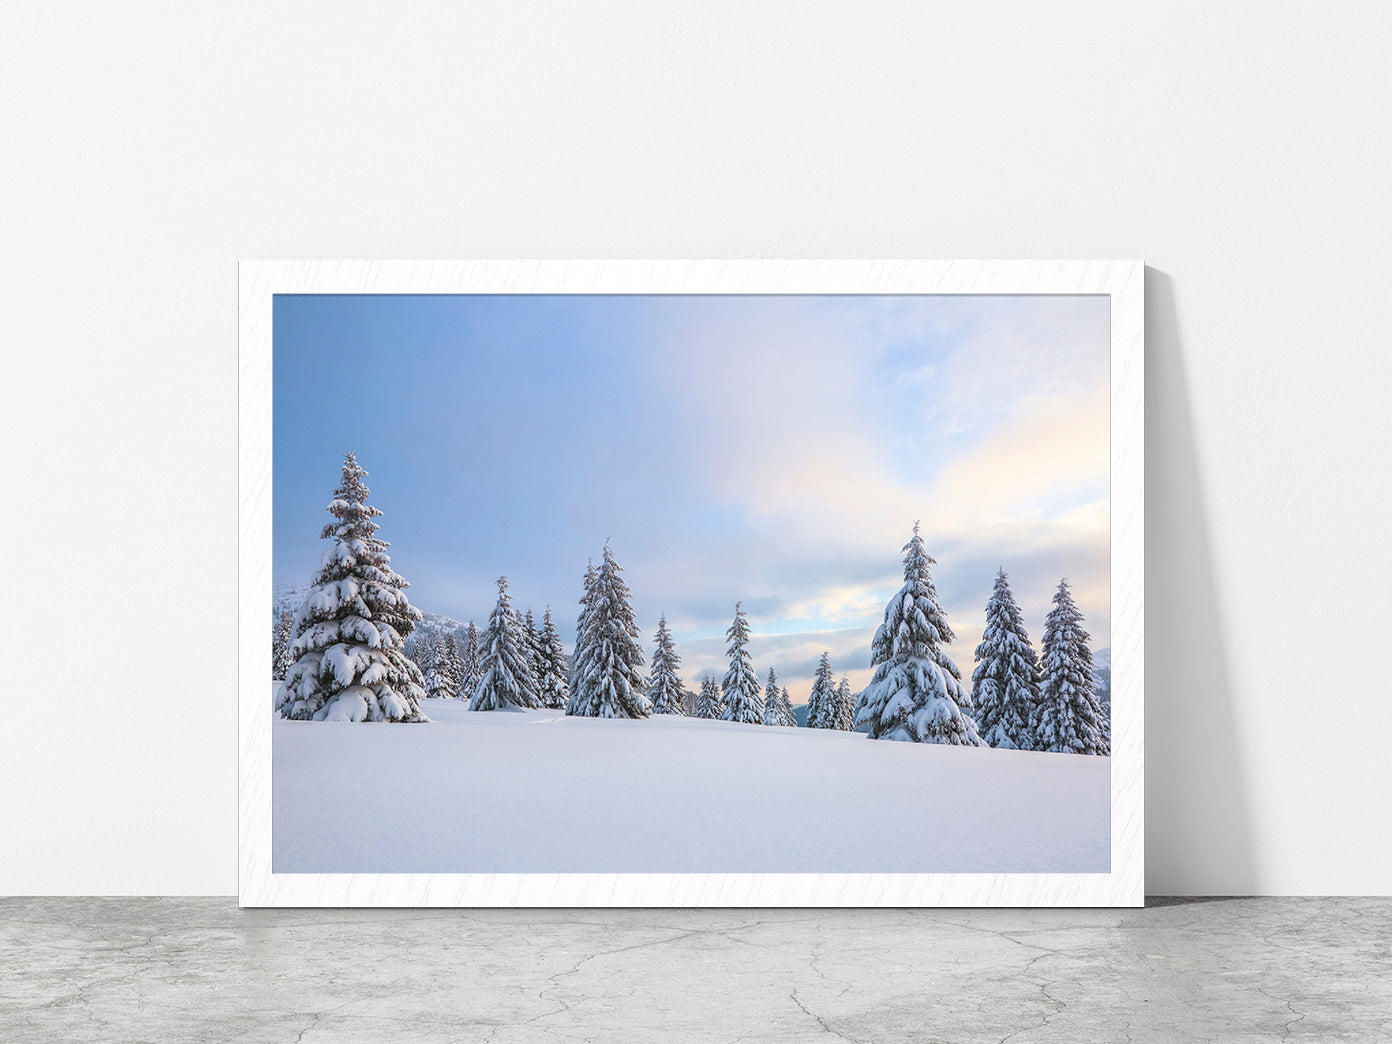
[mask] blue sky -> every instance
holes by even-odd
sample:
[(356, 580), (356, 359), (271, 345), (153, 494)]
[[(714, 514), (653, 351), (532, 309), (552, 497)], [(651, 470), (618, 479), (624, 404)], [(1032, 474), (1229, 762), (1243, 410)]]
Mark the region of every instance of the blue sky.
[(585, 564), (609, 539), (628, 579), (646, 646), (663, 611), (678, 640), (689, 685), (701, 669), (724, 670), (723, 634), (742, 599), (754, 629), (753, 657), (762, 678), (773, 664), (801, 703), (823, 648), (857, 688), (868, 680), (869, 639), (902, 575), (900, 548), (920, 519), (943, 603), (959, 637), (951, 652), (968, 675), (996, 567), (1006, 567), (1036, 643), (1058, 578), (1069, 576), (1098, 648), (1108, 646), (1108, 303), (1106, 297), (587, 296), (277, 296), (274, 311), (274, 582), (307, 585), (325, 545), (318, 537), (346, 448), (362, 463), (395, 564), (420, 608), (483, 623), (505, 572), (517, 605), (540, 613), (549, 603), (569, 643)]

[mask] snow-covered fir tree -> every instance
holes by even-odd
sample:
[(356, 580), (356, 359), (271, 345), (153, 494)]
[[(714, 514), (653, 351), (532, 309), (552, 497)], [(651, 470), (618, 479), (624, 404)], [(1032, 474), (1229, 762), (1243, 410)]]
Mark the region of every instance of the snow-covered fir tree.
[(569, 698), (568, 673), (564, 650), (559, 633), (554, 623), (551, 610), (548, 605), (543, 616), (543, 625), (539, 635), (538, 661), (540, 666), (540, 673), (538, 677), (538, 688), (542, 706), (553, 709), (565, 708)]
[(524, 632), (528, 646), (530, 661), (533, 673), (536, 678), (540, 679), (542, 671), (542, 643), (541, 632), (537, 627), (530, 607), (523, 616)]
[(770, 667), (766, 686), (764, 692), (764, 705), (762, 723), (767, 726), (775, 727), (781, 724), (779, 691), (775, 667)]
[(723, 703), (721, 720), (753, 724), (763, 724), (763, 699), (760, 684), (752, 668), (752, 662), (747, 648), (750, 634), (741, 603), (736, 602), (734, 619), (726, 634), (730, 666), (722, 682)]
[(571, 661), (569, 678), (570, 694), (567, 705), (567, 715), (579, 714), (581, 707), (587, 705), (588, 699), (584, 692), (583, 680), (579, 672), (579, 665), (587, 637), (587, 630), (597, 573), (592, 560), (588, 564), (583, 580), (582, 594), (579, 600), (580, 608), (577, 620), (574, 654)]
[(409, 658), (416, 664), (423, 676), (427, 676), (434, 663), (436, 646), (434, 631), (420, 629), (414, 632), (404, 645), (404, 650)]
[(648, 695), (655, 714), (684, 714), (685, 689), (679, 674), (680, 660), (664, 614), (660, 618), (655, 638), (655, 647), (651, 667), (651, 677)]
[(1110, 751), (1108, 733), (1096, 691), (1089, 634), (1082, 627), (1083, 617), (1072, 597), (1068, 581), (1063, 579), (1053, 598), (1053, 607), (1046, 617), (1041, 646), (1041, 681), (1037, 714), (1033, 725), (1036, 748), (1046, 751), (1106, 756)]
[(706, 672), (701, 675), (701, 687), (697, 704), (696, 717), (707, 719), (720, 719), (723, 706), (722, 697), (720, 687), (712, 673)]
[(601, 565), (595, 575), (585, 611), (585, 628), (576, 652), (576, 675), (580, 691), (567, 708), (567, 713), (579, 716), (606, 718), (646, 718), (652, 714), (652, 707), (645, 694), (644, 659), (629, 590), (621, 575), (621, 570), (610, 548), (606, 544)]
[(775, 669), (770, 666), (764, 697), (763, 724), (767, 726), (796, 726), (796, 721), (792, 713), (790, 704), (785, 703), (785, 690), (780, 690)]
[(459, 690), (460, 698), (471, 700), (482, 674), (482, 660), (481, 635), (474, 622), (470, 619), (464, 630), (460, 654), (460, 670), (461, 680)]
[(844, 674), (836, 690), (837, 722), (836, 728), (845, 731), (852, 731), (854, 727), (854, 718), (856, 698), (850, 687), (848, 676)]
[(442, 632), (444, 640), (450, 684), (448, 694), (451, 698), (459, 696), (462, 680), (463, 666), (459, 650), (458, 637), (454, 631)]
[(807, 727), (823, 729), (840, 729), (840, 715), (837, 692), (829, 659), (829, 653), (824, 651), (817, 669), (808, 703)]
[(272, 680), (284, 680), (286, 671), (291, 663), (289, 654), (294, 632), (293, 624), (294, 614), (288, 610), (280, 610), (273, 635), (272, 650)]
[(786, 718), (785, 725), (795, 727), (797, 727), (797, 721), (795, 712), (792, 705), (790, 693), (787, 687), (783, 686), (781, 690), (781, 700)]
[(452, 698), (459, 692), (460, 672), (455, 652), (453, 637), (449, 632), (441, 630), (436, 632), (432, 665), (426, 676), (426, 691), (431, 698)]
[(916, 522), (911, 540), (904, 548), (904, 584), (887, 605), (883, 622), (872, 640), (871, 665), (876, 670), (870, 683), (860, 695), (854, 725), (866, 727), (871, 738), (880, 739), (977, 746), (982, 744), (971, 718), (962, 711), (971, 707), (969, 694), (963, 689), (960, 672), (943, 648), (955, 639), (940, 603), (930, 574), (934, 560), (927, 554)]
[(1104, 733), (1109, 751), (1111, 740), (1111, 673), (1109, 665), (1096, 667), (1094, 671), (1094, 676), (1096, 680), (1096, 694), (1101, 714)]
[(454, 696), (467, 699), (471, 697), (471, 693), (465, 691), (463, 687), (465, 667), (466, 635), (464, 628), (460, 627), (455, 629), (450, 632), (453, 669), (455, 681)]
[(527, 656), (529, 665), (533, 662), (534, 645), (531, 639), (531, 628), (528, 624), (525, 616), (519, 608), (514, 607), (513, 614), (516, 627), (516, 632)]
[(540, 706), (525, 640), (510, 602), (507, 577), (503, 576), (498, 579), (498, 599), (482, 638), (481, 677), (471, 699), (470, 711), (491, 711), (511, 708), (534, 709)]
[(985, 744), (992, 747), (1028, 750), (1035, 748), (1032, 726), (1038, 700), (1038, 658), (1028, 636), (1021, 613), (1011, 591), (1005, 571), (1002, 567), (997, 573), (992, 594), (985, 609), (986, 625), (981, 642), (975, 650), (976, 666), (972, 675), (972, 695), (976, 728)]
[(320, 538), (333, 541), (295, 618), (296, 636), (289, 647), (292, 663), (278, 692), (277, 707), (283, 717), (304, 720), (419, 722), (426, 720), (417, 703), (425, 695), (420, 670), (404, 653), (404, 641), (422, 617), (406, 597), (407, 582), (391, 569), (386, 542), (376, 536), (381, 510), (365, 503), (369, 492), (363, 481), (367, 474), (350, 451), (344, 458), (341, 481), (327, 509), (334, 519), (324, 527)]

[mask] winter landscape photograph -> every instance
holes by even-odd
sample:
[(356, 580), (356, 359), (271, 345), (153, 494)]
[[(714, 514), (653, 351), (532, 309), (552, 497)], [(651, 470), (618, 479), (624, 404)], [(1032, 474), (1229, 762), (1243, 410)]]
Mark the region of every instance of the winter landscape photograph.
[(266, 638), (272, 649), (272, 868), (275, 873), (1107, 873), (1111, 869), (1110, 302), (1106, 295), (782, 295), (276, 294), (273, 306), (273, 596)]

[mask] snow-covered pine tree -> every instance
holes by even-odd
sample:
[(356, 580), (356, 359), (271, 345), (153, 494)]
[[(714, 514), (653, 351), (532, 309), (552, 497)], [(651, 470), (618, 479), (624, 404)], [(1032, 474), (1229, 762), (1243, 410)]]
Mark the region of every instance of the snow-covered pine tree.
[(455, 645), (452, 633), (443, 629), (438, 632), (437, 647), (442, 651), (437, 654), (437, 664), (443, 662), (444, 671), (446, 676), (446, 690), (442, 695), (452, 697), (456, 692), (459, 679), (459, 664)]
[(459, 696), (463, 675), (463, 662), (460, 652), (460, 637), (458, 633), (452, 630), (446, 633), (451, 686), (448, 695), (452, 698)]
[(648, 695), (655, 714), (685, 714), (684, 702), (685, 690), (678, 672), (681, 661), (663, 613), (660, 618), (655, 638), (655, 648), (652, 660), (651, 678)]
[(707, 719), (720, 719), (723, 706), (721, 691), (719, 685), (712, 674), (706, 672), (701, 675), (701, 687), (697, 705), (696, 717)]
[(844, 674), (836, 690), (837, 723), (835, 728), (845, 731), (852, 731), (854, 727), (854, 718), (856, 698), (851, 689), (848, 677)]
[(459, 678), (457, 673), (452, 636), (446, 630), (440, 630), (435, 633), (434, 652), (431, 668), (426, 676), (426, 691), (431, 698), (453, 698), (458, 691)]
[(585, 631), (577, 653), (576, 673), (581, 685), (580, 699), (573, 699), (566, 713), (581, 716), (607, 718), (646, 718), (652, 714), (652, 707), (645, 694), (647, 686), (643, 673), (644, 656), (638, 640), (639, 633), (631, 603), (631, 594), (620, 574), (622, 570), (606, 543), (600, 568), (596, 573), (585, 614)]
[(790, 694), (788, 689), (785, 685), (781, 691), (781, 704), (785, 719), (783, 723), (786, 726), (797, 727), (798, 723), (792, 706)]
[(962, 711), (971, 707), (970, 696), (962, 687), (960, 671), (943, 649), (955, 637), (939, 604), (930, 573), (934, 560), (927, 554), (916, 522), (911, 540), (904, 548), (904, 584), (886, 606), (884, 621), (872, 640), (871, 666), (876, 669), (870, 683), (860, 695), (854, 725), (867, 727), (870, 738), (976, 746), (982, 745), (971, 718)]
[(428, 675), (435, 659), (435, 645), (434, 632), (427, 630), (417, 630), (410, 637), (403, 648), (407, 655), (417, 666), (423, 677)]
[(1111, 678), (1110, 665), (1095, 668), (1094, 675), (1096, 682), (1096, 695), (1102, 717), (1103, 730), (1108, 749), (1110, 751), (1111, 733)]
[(468, 698), (463, 686), (465, 673), (467, 637), (465, 629), (461, 627), (450, 631), (452, 661), (454, 684), (454, 689), (451, 695), (456, 698)]
[(1028, 636), (1021, 613), (1011, 591), (1005, 571), (1001, 567), (996, 576), (993, 591), (985, 610), (987, 621), (982, 640), (975, 650), (976, 665), (972, 677), (972, 693), (976, 728), (985, 744), (992, 747), (1028, 750), (1034, 749), (1032, 722), (1038, 701), (1038, 658)]
[(301, 720), (426, 722), (417, 702), (425, 695), (420, 670), (404, 653), (404, 641), (422, 617), (405, 596), (407, 582), (391, 569), (386, 542), (377, 537), (379, 509), (365, 503), (369, 491), (362, 480), (367, 474), (350, 451), (344, 458), (341, 481), (328, 508), (334, 520), (323, 528), (321, 538), (333, 541), (295, 618), (296, 636), (290, 647), (291, 664), (276, 698), (282, 717)]
[(294, 633), (293, 622), (294, 616), (287, 608), (279, 613), (273, 635), (272, 652), (272, 680), (283, 680), (287, 669), (290, 665), (289, 652)]
[(1067, 579), (1062, 579), (1053, 598), (1053, 607), (1046, 617), (1041, 646), (1041, 683), (1037, 714), (1034, 723), (1035, 748), (1054, 752), (1105, 755), (1110, 753), (1108, 734), (1096, 692), (1091, 651), (1088, 644), (1090, 636), (1081, 626), (1083, 617), (1073, 600)]
[(514, 614), (516, 625), (516, 633), (533, 678), (539, 685), (537, 643), (539, 636), (536, 632), (532, 620), (530, 609), (525, 613), (515, 607)]
[(824, 651), (817, 669), (808, 703), (807, 728), (835, 729), (839, 728), (839, 710), (832, 669), (829, 660), (829, 653)]
[(584, 575), (582, 595), (579, 601), (580, 609), (577, 619), (576, 637), (569, 678), (570, 694), (565, 712), (569, 715), (581, 714), (580, 707), (588, 705), (588, 697), (584, 689), (584, 680), (579, 673), (579, 665), (586, 650), (587, 630), (597, 573), (591, 560)]
[(726, 634), (730, 666), (722, 682), (723, 705), (721, 719), (755, 725), (763, 723), (763, 699), (760, 685), (752, 667), (752, 663), (747, 647), (750, 635), (741, 602), (736, 602), (734, 619)]
[(481, 635), (474, 622), (470, 620), (465, 628), (461, 656), (461, 680), (458, 694), (462, 699), (471, 700), (482, 674), (482, 660)]
[(482, 639), (481, 677), (470, 702), (470, 711), (489, 711), (513, 708), (534, 709), (539, 706), (535, 680), (532, 675), (525, 642), (507, 593), (508, 581), (504, 575), (498, 579), (498, 599)]
[(782, 725), (782, 698), (778, 693), (778, 672), (772, 666), (768, 670), (768, 685), (764, 686), (764, 725)]
[(564, 649), (548, 604), (543, 617), (543, 624), (539, 637), (539, 660), (541, 667), (538, 683), (540, 699), (543, 706), (552, 709), (561, 709), (566, 706), (569, 695)]
[(534, 677), (540, 680), (543, 668), (542, 643), (541, 634), (535, 623), (532, 611), (529, 607), (524, 615), (524, 634), (527, 641), (531, 665)]

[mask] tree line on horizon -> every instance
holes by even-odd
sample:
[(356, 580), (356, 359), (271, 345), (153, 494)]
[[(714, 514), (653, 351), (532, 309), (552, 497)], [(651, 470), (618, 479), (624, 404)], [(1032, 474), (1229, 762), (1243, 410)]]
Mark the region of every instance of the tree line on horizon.
[[(629, 589), (609, 544), (584, 574), (573, 656), (568, 661), (548, 605), (541, 626), (512, 606), (506, 576), (498, 579), (498, 599), (482, 631), (470, 620), (459, 642), (451, 632), (411, 636), (422, 615), (405, 596), (406, 581), (393, 571), (375, 520), (382, 512), (366, 503), (365, 472), (349, 452), (320, 537), (333, 541), (297, 613), (281, 612), (273, 636), (273, 665), (283, 677), (274, 705), (281, 716), (304, 720), (425, 722), (419, 700), (429, 697), (467, 698), (470, 711), (553, 708), (574, 716), (629, 719), (671, 714), (772, 726), (796, 726), (790, 695), (771, 666), (762, 686), (752, 667), (748, 621), (739, 601), (726, 636), (730, 667), (721, 681), (705, 671), (698, 693), (683, 684), (675, 642), (664, 614), (659, 620), (650, 670), (646, 668)], [(916, 524), (904, 550), (904, 584), (887, 605), (871, 645), (872, 680), (856, 695), (844, 674), (836, 685), (827, 652), (821, 657), (808, 702), (807, 727), (862, 731), (877, 739), (1092, 754), (1110, 753), (1110, 724), (1095, 685), (1088, 635), (1066, 579), (1060, 582), (1046, 620), (1040, 655), (1034, 651), (1003, 568), (997, 572), (969, 690), (945, 648), (955, 640), (932, 581), (930, 558)]]

